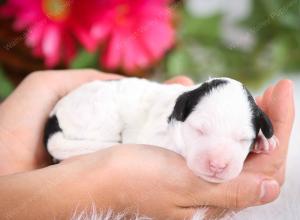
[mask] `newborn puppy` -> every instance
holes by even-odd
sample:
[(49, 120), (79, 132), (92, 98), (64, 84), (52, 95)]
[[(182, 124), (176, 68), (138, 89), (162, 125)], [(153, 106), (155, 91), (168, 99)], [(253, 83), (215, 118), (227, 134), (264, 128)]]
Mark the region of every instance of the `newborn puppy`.
[(45, 129), (45, 144), (50, 154), (57, 160), (62, 160), (74, 156), (88, 153), (122, 143), (144, 144), (158, 146), (174, 151), (180, 154), (186, 159), (188, 167), (198, 176), (210, 182), (223, 182), (237, 177), (242, 169), (244, 161), (250, 151), (258, 153), (271, 151), (277, 146), (277, 140), (273, 133), (273, 127), (268, 117), (256, 104), (250, 93), (240, 82), (227, 78), (214, 78), (196, 86), (186, 87), (179, 85), (165, 85), (141, 79), (128, 78), (116, 81), (97, 81), (83, 85), (60, 100), (51, 113)]

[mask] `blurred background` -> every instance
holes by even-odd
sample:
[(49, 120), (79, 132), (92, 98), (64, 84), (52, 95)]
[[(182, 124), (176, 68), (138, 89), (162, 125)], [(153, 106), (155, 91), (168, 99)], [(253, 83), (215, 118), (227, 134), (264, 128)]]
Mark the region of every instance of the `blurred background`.
[(228, 76), (240, 80), (253, 89), (260, 88), (263, 83), (282, 75), (291, 74), (295, 77), (300, 71), (300, 2), (296, 0), (191, 0), (180, 1), (176, 0), (51, 0), (0, 0), (0, 98), (6, 97), (23, 78), (32, 71), (48, 69), (77, 68), (94, 68), (105, 71), (119, 73), (124, 75), (151, 78), (162, 80), (181, 74), (189, 76), (197, 81), (202, 80), (210, 76)]
[[(0, 0), (0, 102), (11, 93), (16, 86), (31, 72), (39, 70), (73, 68), (94, 68), (104, 71), (117, 73), (129, 76), (134, 76), (162, 80), (178, 75), (186, 75), (197, 81), (205, 80), (210, 76), (228, 76), (240, 80), (259, 95), (266, 87), (282, 78), (290, 78), (295, 82), (296, 102), (296, 121), (291, 140), (290, 148), (289, 161), (299, 161), (299, 154), (294, 150), (299, 149), (300, 141), (300, 121), (298, 116), (300, 107), (300, 0), (294, 0)], [(291, 209), (291, 204), (280, 204), (283, 209), (274, 209), (274, 213), (278, 213), (278, 219), (288, 219), (287, 214)], [(256, 208), (254, 218), (246, 218), (242, 215), (241, 219), (254, 219), (259, 212), (263, 219), (272, 219), (265, 216), (264, 207)], [(285, 185), (286, 189), (292, 184), (299, 186), (298, 176), (293, 176), (294, 180)], [(289, 181), (294, 173), (289, 173), (289, 168), (287, 174)]]

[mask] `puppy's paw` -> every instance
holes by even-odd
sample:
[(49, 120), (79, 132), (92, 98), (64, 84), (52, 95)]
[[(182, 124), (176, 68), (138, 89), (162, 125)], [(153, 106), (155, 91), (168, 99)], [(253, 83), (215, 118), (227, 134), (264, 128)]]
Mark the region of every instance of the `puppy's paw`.
[(270, 138), (268, 139), (263, 135), (261, 131), (260, 131), (257, 138), (256, 143), (254, 145), (252, 152), (257, 153), (268, 153), (274, 150), (279, 144), (279, 142), (276, 136), (274, 135)]

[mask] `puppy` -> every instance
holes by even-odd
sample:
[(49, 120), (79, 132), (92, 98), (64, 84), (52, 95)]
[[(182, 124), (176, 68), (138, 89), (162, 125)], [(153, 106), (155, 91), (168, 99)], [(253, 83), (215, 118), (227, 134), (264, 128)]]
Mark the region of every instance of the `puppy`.
[(196, 86), (186, 87), (179, 85), (165, 85), (141, 79), (129, 78), (116, 81), (96, 81), (83, 85), (60, 100), (51, 113), (45, 129), (45, 144), (52, 157), (59, 161), (74, 156), (88, 153), (122, 143), (146, 144), (162, 147), (179, 153), (186, 159), (188, 167), (198, 176), (210, 182), (222, 182), (230, 180), (238, 176), (243, 167), (243, 163), (250, 151), (258, 153), (271, 151), (277, 146), (277, 140), (274, 134), (272, 125), (268, 117), (256, 104), (248, 90), (239, 82), (229, 78), (214, 78)]

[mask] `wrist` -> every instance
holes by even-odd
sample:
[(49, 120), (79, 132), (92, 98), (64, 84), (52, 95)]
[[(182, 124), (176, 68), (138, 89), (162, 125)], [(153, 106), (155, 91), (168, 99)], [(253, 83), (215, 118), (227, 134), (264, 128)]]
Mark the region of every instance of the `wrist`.
[[(61, 193), (68, 194), (72, 198), (76, 194), (73, 200), (77, 200), (77, 203), (72, 205), (79, 210), (91, 210), (94, 205), (99, 209), (103, 210), (112, 209), (117, 211), (119, 210), (123, 211), (119, 198), (120, 190), (119, 185), (118, 170), (114, 168), (112, 161), (113, 150), (109, 149), (105, 149), (94, 153), (80, 156), (63, 161), (62, 163), (57, 165), (66, 170), (62, 172), (64, 177), (64, 184), (66, 187), (71, 186), (67, 191)], [(64, 173), (70, 173), (67, 175)]]

